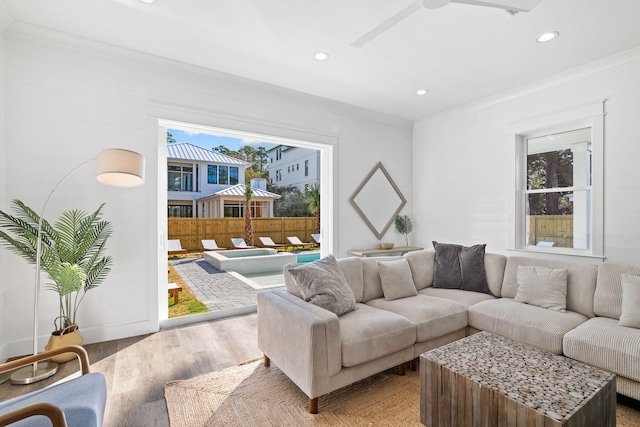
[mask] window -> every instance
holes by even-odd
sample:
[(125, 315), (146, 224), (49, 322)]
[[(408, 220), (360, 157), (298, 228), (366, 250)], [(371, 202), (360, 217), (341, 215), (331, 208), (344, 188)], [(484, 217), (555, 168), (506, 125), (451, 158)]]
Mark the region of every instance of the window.
[(228, 184), (228, 167), (226, 166), (218, 166), (218, 184)]
[(238, 184), (239, 180), (239, 171), (238, 167), (230, 167), (229, 170), (229, 183), (230, 185), (234, 185)]
[(510, 224), (509, 235), (510, 249), (516, 249), (570, 255), (604, 257), (603, 234), (603, 194), (604, 102), (597, 102), (511, 124), (507, 140), (515, 160), (512, 171), (514, 179), (510, 184), (512, 197), (509, 219)]
[(304, 174), (305, 176), (309, 176), (309, 160), (305, 160), (304, 169)]
[(523, 191), (525, 210), (525, 245), (583, 249), (590, 249), (590, 204), (592, 188), (591, 183), (591, 128), (584, 128), (555, 134), (536, 137), (526, 139), (527, 166), (526, 171), (526, 187)]
[(193, 191), (193, 167), (189, 166), (168, 165), (168, 191)]
[(291, 172), (290, 167), (289, 165), (287, 169), (288, 173), (290, 173)]
[(168, 217), (183, 218), (189, 218), (193, 217), (193, 207), (190, 205), (168, 205)]
[(216, 165), (208, 165), (207, 173), (208, 172), (207, 178), (207, 182), (210, 184), (217, 184), (218, 182), (218, 172), (217, 174), (218, 169)]
[[(244, 211), (246, 202), (244, 201), (225, 201), (224, 208), (224, 217), (233, 217), (237, 218), (244, 217), (245, 213)], [(270, 211), (270, 201), (251, 201), (251, 209), (252, 217), (257, 218), (265, 217), (269, 217)]]
[(299, 163), (297, 163), (296, 166), (296, 170), (299, 170)]

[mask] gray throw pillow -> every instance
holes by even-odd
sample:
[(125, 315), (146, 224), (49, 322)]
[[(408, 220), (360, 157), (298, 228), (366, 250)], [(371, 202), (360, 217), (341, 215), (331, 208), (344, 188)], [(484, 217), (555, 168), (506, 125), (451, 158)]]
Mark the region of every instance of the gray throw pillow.
[(419, 295), (414, 284), (410, 266), (406, 259), (400, 259), (398, 260), (385, 262), (381, 261), (377, 262), (384, 296), (385, 300), (392, 300)]
[(484, 261), (486, 244), (481, 244), (468, 247), (462, 247), (459, 254), (462, 280), (461, 289), (469, 291), (491, 294), (489, 290), (488, 283), (486, 276)]
[(566, 308), (567, 283), (568, 269), (552, 269), (540, 266), (532, 266), (518, 265), (517, 272), (517, 280), (518, 288), (514, 301), (521, 302), (556, 311), (565, 312)]
[(319, 260), (288, 269), (289, 274), (293, 277), (304, 299), (308, 302), (333, 312), (338, 316), (355, 309), (356, 305), (355, 297), (344, 276), (334, 256), (330, 255)]
[(640, 329), (640, 277), (626, 274), (622, 274), (622, 308), (621, 306), (622, 312), (619, 320), (618, 325), (633, 328)]
[(435, 250), (435, 266), (433, 286), (435, 288), (460, 289), (462, 282), (462, 274), (459, 257), (462, 247), (461, 245), (449, 244), (443, 244), (433, 241), (433, 245)]

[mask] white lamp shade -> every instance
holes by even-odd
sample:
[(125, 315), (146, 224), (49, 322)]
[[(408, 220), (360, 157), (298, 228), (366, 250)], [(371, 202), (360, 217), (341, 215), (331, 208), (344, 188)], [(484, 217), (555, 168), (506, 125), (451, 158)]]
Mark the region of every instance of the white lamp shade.
[(105, 149), (98, 154), (97, 161), (97, 172), (96, 179), (103, 184), (118, 187), (134, 187), (144, 185), (144, 176), (145, 162), (143, 156), (133, 151), (121, 149)]

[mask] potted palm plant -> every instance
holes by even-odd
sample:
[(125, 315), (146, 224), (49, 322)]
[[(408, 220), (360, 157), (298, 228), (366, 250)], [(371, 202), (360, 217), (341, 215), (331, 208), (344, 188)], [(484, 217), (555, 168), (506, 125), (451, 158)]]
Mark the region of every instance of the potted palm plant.
[[(78, 209), (64, 211), (53, 226), (43, 219), (41, 235), (42, 239), (41, 267), (48, 275), (51, 281), (46, 287), (59, 295), (59, 315), (54, 321), (54, 330), (46, 347), (50, 349), (67, 344), (83, 344), (76, 321), (77, 311), (87, 292), (102, 283), (111, 269), (112, 257), (104, 255), (106, 243), (112, 233), (111, 223), (100, 218), (104, 204), (91, 214)], [(39, 215), (19, 200), (14, 200), (12, 204), (15, 215), (0, 211), (0, 240), (8, 249), (24, 258), (29, 263), (36, 264)], [(58, 363), (73, 359), (74, 355), (62, 355), (54, 361)]]
[(411, 232), (413, 228), (411, 218), (407, 215), (398, 215), (395, 219), (395, 224), (396, 228), (399, 233), (403, 234), (405, 242), (405, 246), (409, 246), (409, 241), (408, 236)]

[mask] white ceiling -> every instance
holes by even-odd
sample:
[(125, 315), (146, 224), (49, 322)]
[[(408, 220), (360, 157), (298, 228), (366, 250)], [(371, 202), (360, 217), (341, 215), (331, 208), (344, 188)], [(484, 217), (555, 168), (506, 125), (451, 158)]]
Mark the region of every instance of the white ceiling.
[[(135, 0), (3, 0), (10, 15), (10, 19), (144, 52), (369, 109), (405, 119), (414, 120), (469, 103), (640, 45), (640, 0), (543, 0), (530, 12), (512, 16), (498, 9), (453, 3), (437, 10), (421, 9), (361, 48), (351, 46), (352, 42), (416, 0), (158, 0), (151, 5)], [(559, 38), (547, 44), (534, 43), (537, 36), (550, 29), (561, 33)], [(324, 62), (314, 61), (313, 54), (318, 51), (328, 52), (331, 58)], [(419, 98), (414, 91), (425, 87), (430, 93)]]

